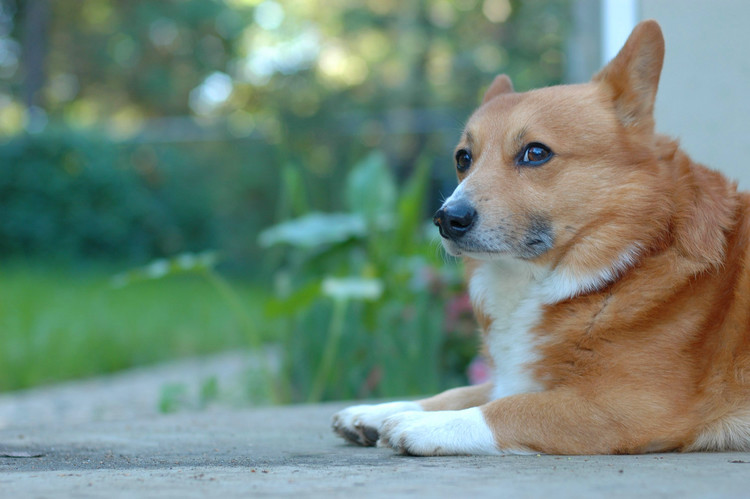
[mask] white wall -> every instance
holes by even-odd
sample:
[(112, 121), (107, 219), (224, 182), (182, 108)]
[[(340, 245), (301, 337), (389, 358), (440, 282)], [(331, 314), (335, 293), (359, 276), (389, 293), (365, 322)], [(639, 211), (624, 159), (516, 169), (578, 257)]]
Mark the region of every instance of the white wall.
[(740, 181), (740, 188), (750, 191), (750, 26), (750, 0), (640, 0), (640, 19), (656, 19), (662, 27), (666, 42), (665, 62), (656, 103), (655, 117), (657, 130), (680, 139), (683, 149), (695, 160), (722, 171), (730, 177)]

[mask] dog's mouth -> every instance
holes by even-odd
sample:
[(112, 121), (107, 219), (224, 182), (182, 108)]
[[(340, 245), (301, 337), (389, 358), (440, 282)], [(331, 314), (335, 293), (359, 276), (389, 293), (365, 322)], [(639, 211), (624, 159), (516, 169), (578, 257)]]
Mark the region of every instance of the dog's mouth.
[(510, 256), (527, 260), (536, 258), (550, 250), (554, 244), (554, 238), (551, 225), (543, 219), (534, 219), (523, 229), (515, 229), (511, 227), (497, 227), (487, 230), (478, 227), (474, 227), (460, 238), (447, 237), (441, 233), (443, 246), (447, 253), (455, 257), (464, 256), (484, 260)]
[(466, 256), (478, 259), (490, 259), (511, 253), (510, 248), (490, 247), (474, 244), (469, 241), (461, 239), (457, 241), (449, 238), (442, 237), (442, 243), (445, 250), (450, 255), (455, 257)]

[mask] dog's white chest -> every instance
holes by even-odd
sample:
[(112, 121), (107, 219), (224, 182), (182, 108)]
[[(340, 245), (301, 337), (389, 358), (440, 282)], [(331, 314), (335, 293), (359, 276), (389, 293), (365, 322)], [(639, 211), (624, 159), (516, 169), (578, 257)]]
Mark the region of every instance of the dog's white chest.
[(493, 397), (500, 398), (520, 393), (539, 391), (543, 388), (531, 375), (529, 365), (539, 357), (535, 349), (534, 337), (530, 332), (540, 319), (542, 303), (542, 281), (535, 277), (529, 264), (516, 261), (493, 261), (484, 263), (474, 273), (470, 282), (470, 294), (473, 302), (481, 306), (482, 311), (492, 319), (492, 326), (488, 334), (488, 347), (495, 364), (493, 375), (494, 388)]

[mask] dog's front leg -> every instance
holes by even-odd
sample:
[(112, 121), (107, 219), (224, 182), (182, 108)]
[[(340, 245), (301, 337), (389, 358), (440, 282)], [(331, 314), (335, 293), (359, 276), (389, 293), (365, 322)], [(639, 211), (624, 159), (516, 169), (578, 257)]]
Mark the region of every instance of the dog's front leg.
[(422, 412), (403, 412), (387, 418), (381, 427), (379, 445), (389, 447), (403, 454), (416, 455), (506, 454), (524, 454), (538, 452), (552, 454), (592, 454), (655, 451), (675, 448), (675, 440), (662, 440), (655, 449), (649, 437), (651, 423), (660, 417), (643, 407), (624, 406), (622, 402), (607, 400), (593, 400), (585, 398), (571, 389), (557, 389), (549, 391), (516, 395), (496, 400), (482, 406), (458, 411)]
[(496, 443), (492, 429), (486, 420), (480, 406), (461, 410), (426, 412), (405, 412), (394, 415), (385, 420), (380, 428), (378, 446), (391, 448), (403, 454), (425, 456), (479, 454), (502, 454)]
[(488, 401), (492, 388), (491, 382), (480, 385), (463, 387), (449, 390), (429, 398), (416, 401), (402, 401), (368, 405), (356, 405), (343, 410), (335, 414), (332, 419), (332, 426), (335, 432), (350, 442), (366, 446), (373, 446), (379, 440), (379, 430), (384, 421), (389, 417), (404, 412), (414, 412), (455, 410), (478, 406), (484, 404)]

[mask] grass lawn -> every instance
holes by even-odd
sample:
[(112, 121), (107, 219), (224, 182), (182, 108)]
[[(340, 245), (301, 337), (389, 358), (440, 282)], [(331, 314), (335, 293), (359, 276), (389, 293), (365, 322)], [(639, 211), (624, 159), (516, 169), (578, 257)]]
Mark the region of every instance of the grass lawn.
[(112, 285), (112, 276), (122, 269), (66, 270), (24, 263), (0, 268), (0, 391), (19, 389), (56, 381), (89, 376), (180, 357), (250, 346), (249, 334), (261, 335), (264, 340), (273, 340), (276, 334), (262, 320), (262, 309), (266, 294), (262, 286), (233, 283), (251, 326), (258, 330), (249, 332), (224, 298), (210, 282), (200, 275), (178, 275), (156, 280), (135, 282), (119, 289)]

